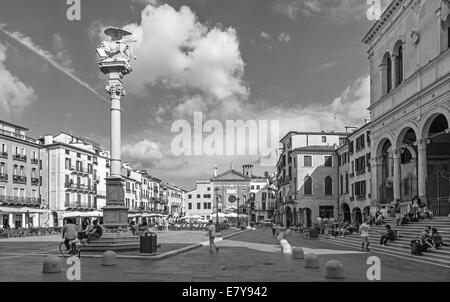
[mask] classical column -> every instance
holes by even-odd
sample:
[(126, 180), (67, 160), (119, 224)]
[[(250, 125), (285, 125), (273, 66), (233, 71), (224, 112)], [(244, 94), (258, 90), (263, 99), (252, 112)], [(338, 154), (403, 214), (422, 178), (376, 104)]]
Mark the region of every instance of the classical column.
[(394, 164), (394, 168), (393, 170), (394, 174), (393, 178), (394, 200), (400, 199), (401, 197), (401, 150), (394, 150), (392, 153)]
[(380, 70), (380, 81), (382, 89), (382, 95), (385, 95), (387, 92), (387, 81), (384, 79), (387, 79), (387, 65), (385, 64), (380, 64), (379, 68)]
[(397, 60), (396, 55), (392, 54), (391, 57), (391, 81), (392, 81), (391, 85), (391, 89), (394, 89), (396, 87), (397, 79), (397, 71), (396, 73)]
[(383, 158), (382, 156), (378, 156), (372, 159), (373, 164), (372, 169), (372, 179), (374, 184), (372, 192), (371, 205), (372, 206), (378, 206), (381, 202), (380, 197), (381, 199), (380, 192), (380, 187), (382, 183), (381, 177), (382, 173), (382, 168)]
[(426, 191), (427, 168), (427, 146), (428, 140), (426, 139), (421, 139), (416, 142), (418, 150), (418, 176), (417, 174), (418, 182), (418, 193), (419, 197), (422, 201), (426, 201), (427, 196)]

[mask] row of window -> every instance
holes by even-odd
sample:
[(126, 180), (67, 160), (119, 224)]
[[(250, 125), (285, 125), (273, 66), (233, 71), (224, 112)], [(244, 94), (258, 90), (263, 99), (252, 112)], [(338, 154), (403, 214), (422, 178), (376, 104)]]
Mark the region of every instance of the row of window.
[(65, 207), (74, 207), (76, 206), (81, 207), (96, 208), (97, 206), (97, 199), (93, 196), (89, 194), (83, 194), (79, 193), (75, 194), (70, 193), (66, 193), (65, 196)]
[[(304, 195), (313, 195), (313, 180), (311, 176), (308, 176), (304, 179), (303, 190)], [(333, 188), (332, 181), (332, 177), (328, 176), (324, 178), (324, 185), (325, 191), (324, 189), (324, 194), (328, 196), (333, 194), (333, 191), (332, 186)]]
[[(203, 203), (203, 208), (204, 210), (208, 210), (212, 209), (212, 203), (210, 202), (207, 202)], [(192, 210), (193, 203), (192, 205), (192, 203), (188, 203), (188, 210)], [(201, 210), (201, 203), (197, 203), (197, 210)]]
[[(27, 153), (25, 148), (23, 147), (15, 146), (13, 150), (15, 151), (14, 154), (15, 155), (19, 155), (23, 157), (26, 157)], [(8, 153), (7, 149), (7, 145), (4, 143), (1, 144), (1, 149), (0, 149), (2, 154), (7, 153)], [(38, 159), (38, 156), (37, 151), (31, 151), (31, 153), (30, 154), (32, 159)]]
[[(211, 194), (203, 194), (203, 198), (211, 198)], [(198, 199), (202, 198), (201, 197), (201, 194), (197, 194), (196, 197)], [(188, 199), (192, 199), (192, 194), (189, 194), (188, 197)]]
[[(13, 188), (12, 191), (13, 195), (11, 196), (16, 197), (22, 197), (22, 198), (26, 196), (26, 192), (24, 188)], [(7, 188), (4, 186), (0, 186), (0, 196), (10, 196), (7, 191)], [(31, 192), (31, 197), (33, 198), (37, 198), (38, 196), (38, 191), (35, 189), (34, 188)]]

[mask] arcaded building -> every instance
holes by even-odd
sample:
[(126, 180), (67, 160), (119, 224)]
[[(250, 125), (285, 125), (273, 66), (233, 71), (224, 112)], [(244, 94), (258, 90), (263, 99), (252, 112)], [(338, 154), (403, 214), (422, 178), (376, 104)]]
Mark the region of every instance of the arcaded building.
[(381, 17), (365, 36), (363, 42), (368, 45), (368, 57), (370, 66), (371, 86), (371, 97), (369, 109), (371, 113), (371, 132), (372, 174), (373, 188), (371, 201), (373, 206), (382, 207), (396, 199), (401, 199), (404, 209), (416, 194), (423, 200), (429, 201), (430, 208), (439, 216), (447, 216), (450, 212), (450, 73), (449, 1), (433, 0), (420, 1), (393, 0)]

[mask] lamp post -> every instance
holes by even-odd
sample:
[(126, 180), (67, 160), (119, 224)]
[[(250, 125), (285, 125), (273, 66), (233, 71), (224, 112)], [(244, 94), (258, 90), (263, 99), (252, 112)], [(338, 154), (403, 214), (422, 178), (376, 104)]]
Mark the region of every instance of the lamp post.
[(237, 198), (237, 222), (239, 228), (240, 226), (239, 211), (239, 204), (240, 198)]
[(219, 217), (218, 213), (219, 209), (219, 194), (218, 196), (219, 188), (217, 187), (215, 188), (216, 206), (216, 227), (219, 223)]

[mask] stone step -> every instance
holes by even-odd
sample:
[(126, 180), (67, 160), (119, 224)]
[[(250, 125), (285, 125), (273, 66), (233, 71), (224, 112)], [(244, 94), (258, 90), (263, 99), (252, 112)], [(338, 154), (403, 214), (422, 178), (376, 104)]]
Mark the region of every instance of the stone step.
[[(401, 244), (393, 242), (389, 242), (387, 246), (380, 246), (378, 243), (380, 242), (375, 242), (372, 240), (370, 247), (376, 247), (383, 250), (387, 251), (406, 252), (410, 254), (411, 250), (409, 244)], [(437, 259), (450, 262), (450, 255), (448, 251), (439, 249), (437, 250), (430, 249), (422, 254), (426, 255), (432, 259)], [(343, 238), (341, 237), (329, 240), (336, 240), (341, 242), (354, 244), (361, 247), (361, 239), (354, 237), (348, 236)]]
[[(370, 247), (371, 251), (377, 252), (395, 257), (395, 256), (404, 258), (417, 262), (429, 264), (436, 265), (443, 267), (450, 268), (450, 263), (446, 263), (441, 261), (436, 261), (435, 258), (431, 258), (425, 255), (418, 256), (414, 256), (409, 252), (390, 250), (381, 249), (376, 247)], [(349, 243), (342, 242), (333, 240), (329, 240), (329, 242), (338, 245), (342, 246), (358, 248), (359, 249), (361, 248), (361, 244)]]
[[(426, 252), (419, 256), (415, 256), (411, 255), (410, 249), (396, 248), (387, 246), (387, 247), (371, 244), (369, 247), (371, 251), (375, 251), (383, 253), (390, 255), (395, 255), (404, 257), (413, 260), (419, 259), (430, 263), (442, 265), (450, 267), (450, 260), (448, 257), (444, 257), (436, 255), (431, 255), (430, 253)], [(341, 238), (337, 239), (327, 239), (329, 242), (338, 244), (344, 246), (357, 248), (359, 250), (361, 247), (361, 242), (354, 241), (340, 240)]]

